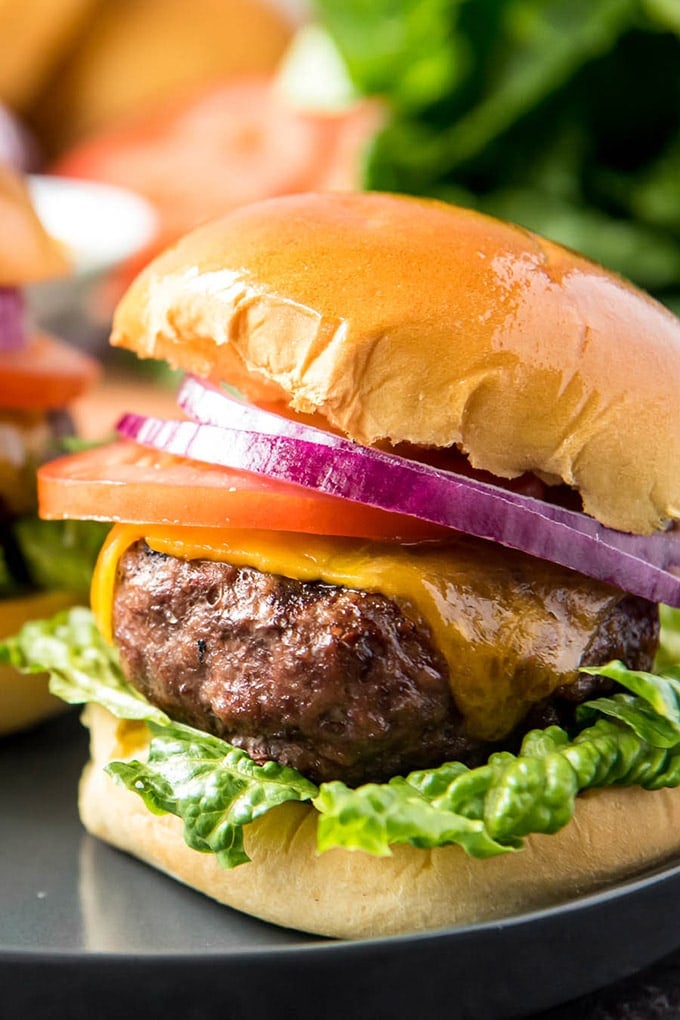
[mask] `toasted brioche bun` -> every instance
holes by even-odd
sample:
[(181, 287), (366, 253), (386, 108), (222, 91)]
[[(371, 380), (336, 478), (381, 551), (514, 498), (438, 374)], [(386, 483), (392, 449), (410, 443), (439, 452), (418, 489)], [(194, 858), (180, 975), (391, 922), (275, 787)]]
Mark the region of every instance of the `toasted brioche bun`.
[(509, 478), (530, 470), (549, 481), (562, 481), (580, 491), (585, 511), (611, 527), (645, 534), (680, 515), (680, 320), (660, 304), (598, 266), (527, 231), (477, 213), (435, 202), (388, 195), (323, 193), (292, 196), (250, 205), (195, 231), (152, 263), (128, 290), (116, 313), (111, 343), (239, 387), (254, 400), (283, 400), (298, 412), (321, 412), (330, 424), (362, 444), (405, 442), (435, 447), (460, 446), (475, 467)]
[(61, 276), (67, 272), (69, 264), (65, 251), (46, 231), (33, 207), (27, 185), (19, 173), (0, 163), (0, 219), (3, 241), (0, 245), (0, 286), (17, 286)]
[[(66, 710), (68, 706), (61, 700), (51, 695), (48, 689), (48, 677), (43, 674), (22, 675), (9, 665), (0, 665), (0, 737), (26, 729), (50, 717)], [(44, 592), (0, 601), (0, 640), (18, 632), (22, 625), (29, 620), (47, 617), (74, 604), (76, 600), (70, 592)]]
[(213, 856), (191, 850), (183, 842), (181, 821), (172, 815), (151, 815), (140, 797), (119, 785), (103, 771), (109, 761), (145, 757), (147, 728), (141, 723), (120, 722), (99, 706), (88, 705), (83, 718), (91, 733), (91, 760), (83, 772), (78, 805), (86, 830), (223, 904), (282, 926), (340, 938), (376, 937), (503, 918), (582, 896), (664, 863), (680, 850), (680, 789), (647, 792), (639, 788), (611, 789), (588, 793), (578, 799), (574, 819), (556, 835), (529, 837), (524, 850), (483, 861), (471, 859), (457, 846), (427, 850), (398, 845), (389, 859), (336, 849), (319, 855), (316, 850), (316, 811), (308, 805), (288, 804), (275, 808), (246, 828), (245, 847), (252, 861), (232, 870), (221, 869)]

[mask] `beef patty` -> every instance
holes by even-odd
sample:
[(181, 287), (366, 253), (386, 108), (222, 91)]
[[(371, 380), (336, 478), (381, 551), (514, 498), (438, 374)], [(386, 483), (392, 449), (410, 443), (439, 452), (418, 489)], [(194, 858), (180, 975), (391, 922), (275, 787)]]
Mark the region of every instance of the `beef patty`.
[[(247, 751), (255, 761), (275, 760), (295, 768), (316, 782), (340, 778), (352, 786), (457, 759), (472, 765), (485, 760), (490, 748), (466, 735), (465, 724), (452, 696), (448, 664), (433, 644), (427, 627), (409, 618), (397, 603), (383, 596), (317, 582), (302, 582), (210, 560), (185, 561), (153, 551), (142, 541), (127, 550), (119, 564), (113, 614), (114, 632), (126, 676), (147, 698), (173, 718), (224, 738)], [(650, 668), (658, 635), (657, 607), (633, 596), (619, 599), (582, 656), (582, 666), (619, 657), (632, 668)], [(574, 701), (591, 696), (608, 682), (581, 675), (575, 683), (559, 686), (551, 698), (532, 709), (532, 723), (560, 722)]]

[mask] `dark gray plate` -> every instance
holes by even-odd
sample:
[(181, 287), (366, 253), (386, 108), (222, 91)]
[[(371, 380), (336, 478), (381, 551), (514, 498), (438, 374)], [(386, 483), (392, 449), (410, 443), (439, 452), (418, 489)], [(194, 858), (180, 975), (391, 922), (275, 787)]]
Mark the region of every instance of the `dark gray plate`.
[(88, 749), (76, 713), (72, 712), (32, 733), (0, 743), (0, 1017), (85, 1020), (144, 1016), (186, 1020), (285, 1018), (316, 1014), (329, 1020), (398, 1020), (403, 1017), (506, 1018), (525, 1016), (583, 994), (639, 970), (680, 944), (680, 865), (561, 907), (492, 924), (453, 929), (431, 934), (351, 943), (318, 939), (275, 928), (231, 912), (82, 833), (76, 812), (74, 788)]

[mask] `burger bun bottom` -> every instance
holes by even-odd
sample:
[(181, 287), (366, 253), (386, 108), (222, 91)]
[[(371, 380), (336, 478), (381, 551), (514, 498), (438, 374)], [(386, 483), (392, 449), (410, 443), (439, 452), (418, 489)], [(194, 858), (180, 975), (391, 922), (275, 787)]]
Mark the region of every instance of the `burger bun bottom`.
[(597, 790), (579, 797), (573, 821), (556, 835), (528, 837), (525, 849), (483, 861), (471, 859), (458, 846), (424, 850), (397, 845), (391, 857), (383, 858), (337, 849), (318, 855), (316, 848), (316, 811), (309, 805), (290, 803), (277, 807), (246, 827), (244, 843), (251, 862), (230, 870), (221, 868), (214, 856), (190, 850), (182, 839), (182, 822), (172, 815), (151, 815), (140, 797), (115, 782), (103, 769), (109, 761), (143, 757), (148, 743), (144, 723), (119, 721), (98, 705), (88, 705), (82, 717), (91, 734), (91, 758), (80, 780), (79, 803), (82, 822), (91, 834), (134, 856), (221, 903), (277, 925), (333, 937), (352, 939), (436, 930), (456, 925), (491, 921), (547, 907), (600, 890), (666, 862), (680, 849), (680, 789), (650, 792), (637, 788)]

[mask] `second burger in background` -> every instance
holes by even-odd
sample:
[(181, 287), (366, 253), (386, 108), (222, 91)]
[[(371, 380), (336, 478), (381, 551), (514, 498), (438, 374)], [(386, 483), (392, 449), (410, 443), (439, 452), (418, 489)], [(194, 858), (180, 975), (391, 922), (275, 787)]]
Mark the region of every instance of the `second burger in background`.
[[(40, 521), (37, 516), (36, 470), (43, 461), (64, 452), (64, 439), (74, 431), (67, 407), (93, 384), (99, 372), (95, 361), (52, 336), (32, 329), (24, 301), (23, 286), (68, 273), (67, 253), (47, 234), (33, 207), (25, 181), (14, 171), (0, 164), (0, 397), (0, 636), (10, 635), (28, 619), (46, 616), (82, 598), (87, 593), (93, 562), (104, 535), (102, 526)], [(46, 677), (19, 677), (9, 666), (0, 666), (0, 735), (22, 729), (64, 708), (63, 703), (49, 694)]]

